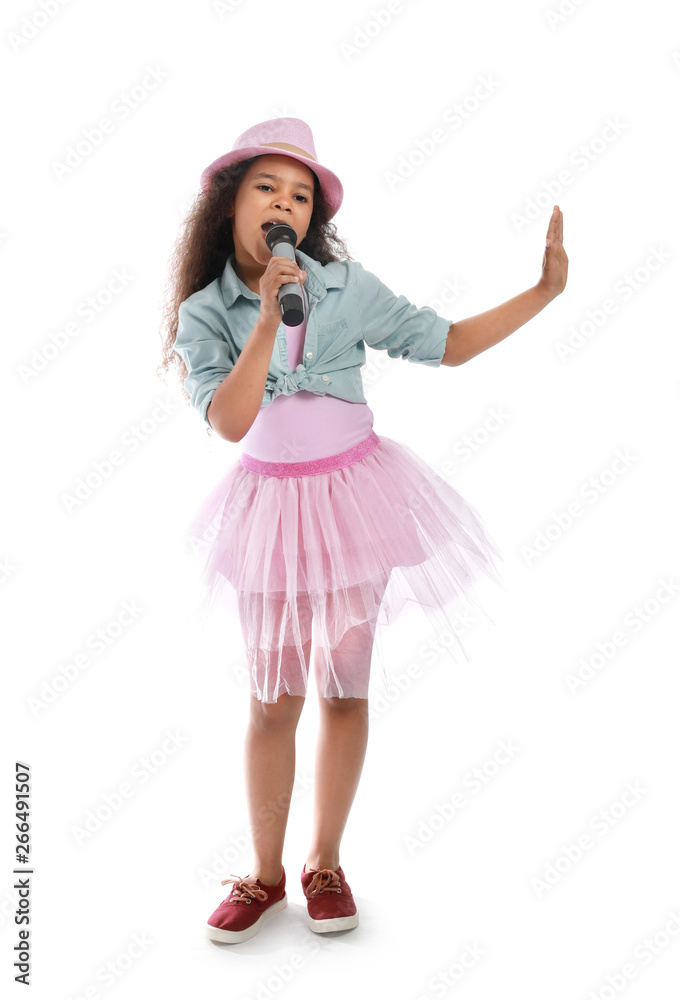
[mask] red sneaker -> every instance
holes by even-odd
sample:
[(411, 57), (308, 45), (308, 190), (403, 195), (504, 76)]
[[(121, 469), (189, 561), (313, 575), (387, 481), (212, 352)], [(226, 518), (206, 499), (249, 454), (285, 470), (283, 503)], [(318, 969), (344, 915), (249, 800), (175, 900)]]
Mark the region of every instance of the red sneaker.
[(259, 879), (232, 877), (221, 881), (222, 886), (231, 881), (235, 883), (229, 895), (211, 915), (206, 925), (206, 936), (214, 941), (222, 943), (235, 943), (246, 940), (256, 934), (266, 918), (287, 906), (287, 896), (285, 892), (285, 868), (278, 886), (263, 884)]
[(345, 879), (342, 867), (336, 870), (326, 868), (306, 870), (306, 865), (303, 865), (301, 879), (304, 892), (307, 900), (308, 918), (308, 926), (314, 931), (320, 933), (354, 928), (358, 923), (358, 914), (351, 890)]

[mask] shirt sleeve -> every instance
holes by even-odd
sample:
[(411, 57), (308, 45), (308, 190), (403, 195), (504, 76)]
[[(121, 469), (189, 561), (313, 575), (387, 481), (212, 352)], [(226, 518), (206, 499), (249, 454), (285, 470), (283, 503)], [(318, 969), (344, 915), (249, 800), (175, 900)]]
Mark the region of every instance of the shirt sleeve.
[(180, 304), (178, 314), (178, 329), (174, 349), (183, 359), (188, 372), (183, 386), (190, 395), (190, 401), (200, 414), (207, 425), (211, 426), (206, 413), (215, 391), (232, 369), (236, 361), (236, 351), (224, 321), (224, 314), (206, 302), (191, 296)]
[(446, 347), (448, 332), (453, 321), (441, 317), (429, 306), (417, 307), (402, 295), (397, 296), (372, 273), (364, 269), (358, 261), (354, 269), (363, 340), (374, 349), (386, 349), (389, 356), (435, 367), (440, 366)]

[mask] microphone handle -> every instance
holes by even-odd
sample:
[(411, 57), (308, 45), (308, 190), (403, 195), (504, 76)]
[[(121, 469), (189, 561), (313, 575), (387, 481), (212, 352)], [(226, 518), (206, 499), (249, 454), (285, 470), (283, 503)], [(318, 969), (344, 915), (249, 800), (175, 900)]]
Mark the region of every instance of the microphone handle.
[[(289, 282), (281, 285), (278, 291), (278, 299), (283, 323), (288, 326), (298, 326), (303, 322), (304, 314), (301, 288), (298, 282)], [(272, 249), (272, 256), (285, 256), (295, 262), (295, 248), (289, 243), (285, 241), (279, 241)]]

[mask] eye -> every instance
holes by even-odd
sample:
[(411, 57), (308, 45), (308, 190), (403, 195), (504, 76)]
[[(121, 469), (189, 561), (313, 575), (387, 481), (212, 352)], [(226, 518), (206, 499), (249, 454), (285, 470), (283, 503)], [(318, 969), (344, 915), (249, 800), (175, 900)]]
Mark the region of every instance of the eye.
[[(271, 190), (271, 186), (270, 186), (266, 184), (257, 185), (258, 189), (265, 188), (267, 188)], [(307, 201), (307, 197), (299, 195), (295, 195), (294, 197), (302, 198), (303, 201)]]

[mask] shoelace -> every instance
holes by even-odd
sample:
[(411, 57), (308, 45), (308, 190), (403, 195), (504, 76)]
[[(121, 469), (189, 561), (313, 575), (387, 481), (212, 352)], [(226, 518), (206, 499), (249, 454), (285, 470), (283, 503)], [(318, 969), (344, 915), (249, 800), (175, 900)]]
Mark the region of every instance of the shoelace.
[(335, 870), (328, 869), (313, 870), (313, 878), (306, 890), (306, 895), (310, 898), (325, 891), (334, 892), (341, 892), (339, 875)]
[(259, 887), (256, 879), (235, 877), (231, 877), (221, 881), (222, 886), (232, 881), (234, 884), (230, 901), (251, 903), (252, 898), (256, 898), (262, 901), (266, 900), (268, 896), (267, 892)]

